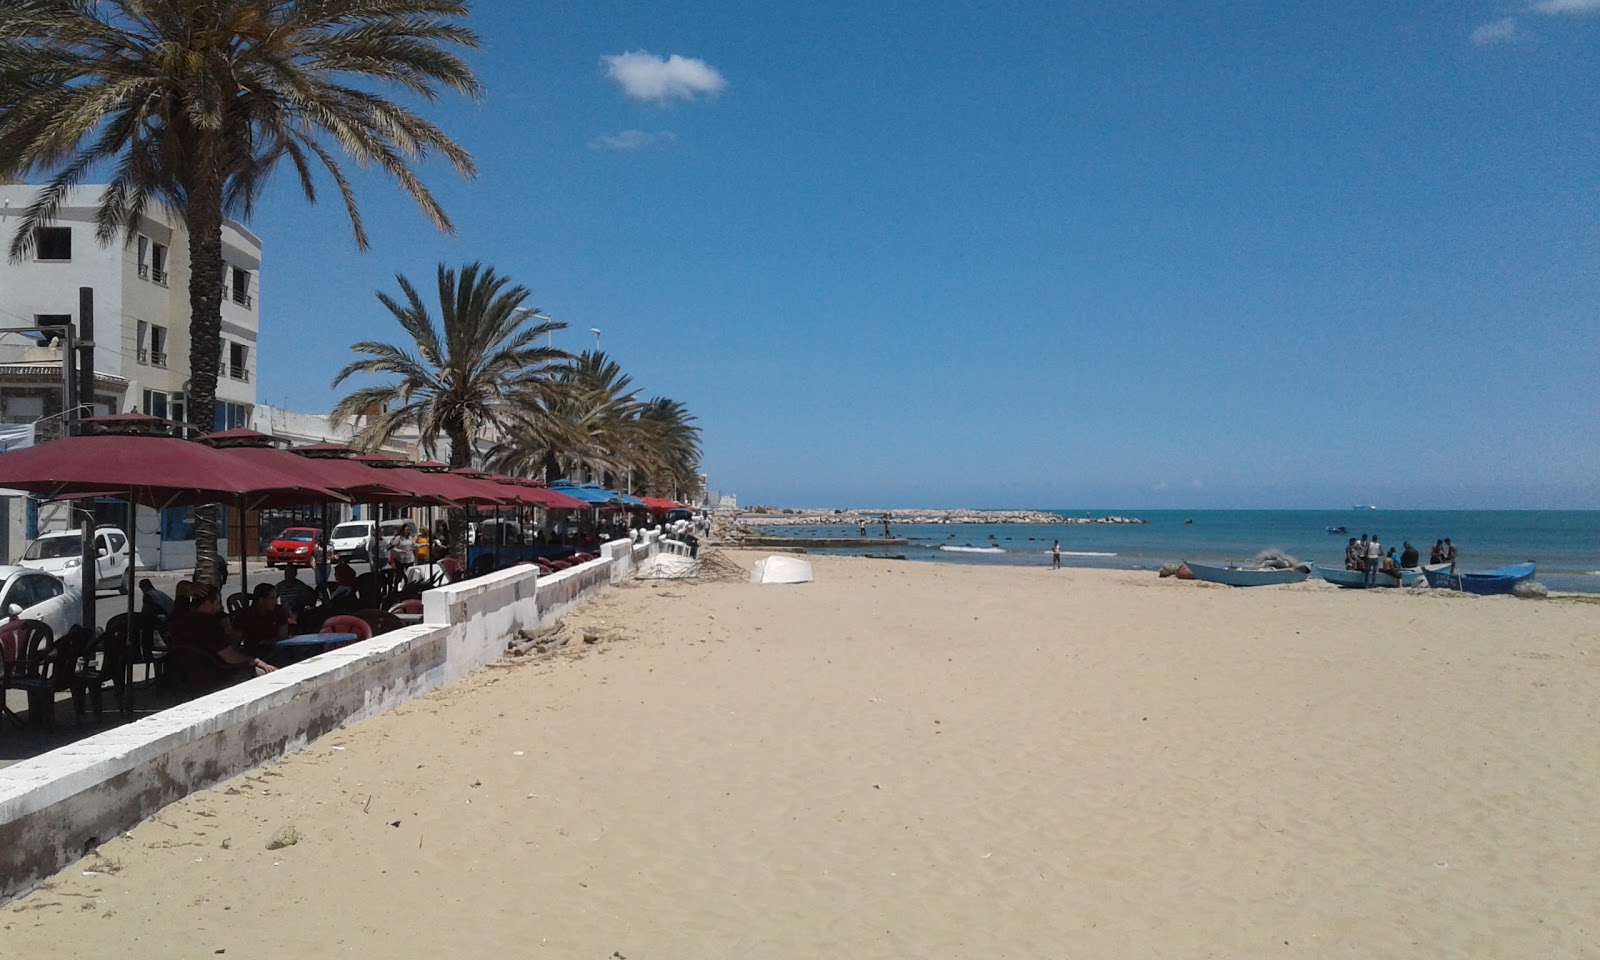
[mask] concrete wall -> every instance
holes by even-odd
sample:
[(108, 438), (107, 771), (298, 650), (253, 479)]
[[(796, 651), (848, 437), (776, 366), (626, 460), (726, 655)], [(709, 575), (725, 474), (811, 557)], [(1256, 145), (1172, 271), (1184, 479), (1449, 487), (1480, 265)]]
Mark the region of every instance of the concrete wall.
[(636, 555), (648, 556), (656, 547), (654, 536), (643, 545), (613, 542), (597, 560), (541, 578), (534, 567), (517, 567), (474, 580), (430, 590), (423, 595), (425, 623), (351, 645), (0, 770), (0, 903), (25, 893), (102, 841), (128, 829), (170, 803), (301, 748), (343, 724), (380, 713), (497, 659), (516, 630), (550, 624), (631, 569)]

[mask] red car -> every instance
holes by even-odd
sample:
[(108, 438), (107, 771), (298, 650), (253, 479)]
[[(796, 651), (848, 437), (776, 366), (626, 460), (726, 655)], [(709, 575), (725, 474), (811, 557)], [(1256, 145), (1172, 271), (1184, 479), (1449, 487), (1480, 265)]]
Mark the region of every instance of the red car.
[(280, 532), (270, 543), (266, 551), (266, 562), (268, 566), (276, 566), (282, 564), (313, 565), (319, 562), (322, 555), (321, 532), (318, 528), (300, 527), (290, 527)]

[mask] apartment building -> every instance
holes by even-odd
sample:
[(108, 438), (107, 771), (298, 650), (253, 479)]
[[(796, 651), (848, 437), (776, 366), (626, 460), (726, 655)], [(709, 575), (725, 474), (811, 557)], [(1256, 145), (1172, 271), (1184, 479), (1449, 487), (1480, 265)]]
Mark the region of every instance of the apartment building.
[[(104, 187), (92, 184), (71, 189), (52, 224), (39, 230), (31, 254), (19, 263), (4, 255), (38, 188), (30, 184), (0, 184), (0, 328), (37, 328), (69, 324), (79, 331), (80, 288), (91, 288), (94, 313), (95, 414), (137, 411), (177, 421), (187, 420), (190, 359), (189, 258), (187, 229), (175, 212), (153, 206), (128, 237), (104, 245), (96, 238), (95, 209)], [(227, 220), (223, 230), (222, 342), (214, 426), (219, 429), (249, 426), (255, 405), (262, 249), (260, 240), (241, 224)], [(64, 432), (62, 342), (43, 333), (0, 333), (0, 423), (32, 424), (41, 443)], [(172, 569), (194, 565), (192, 509), (139, 510), (133, 538), (146, 564)], [(68, 523), (64, 505), (33, 504), (20, 497), (0, 497), (0, 537), (11, 556), (35, 529), (48, 530)], [(106, 503), (102, 520), (126, 526), (115, 505)]]
[[(93, 288), (97, 412), (137, 411), (176, 420), (186, 419), (190, 355), (188, 235), (180, 217), (162, 207), (151, 208), (131, 236), (104, 246), (97, 240), (93, 213), (104, 186), (73, 187), (53, 224), (38, 231), (32, 254), (17, 264), (0, 255), (0, 327), (33, 327), (78, 322), (79, 288)], [(259, 333), (261, 241), (241, 224), (227, 220), (223, 229), (222, 352), (220, 357), (216, 425), (219, 430), (248, 425), (256, 399), (256, 347)], [(40, 335), (0, 334), (0, 423), (38, 422), (41, 439), (60, 431), (60, 344)], [(37, 188), (30, 185), (0, 185), (0, 243), (8, 246)]]

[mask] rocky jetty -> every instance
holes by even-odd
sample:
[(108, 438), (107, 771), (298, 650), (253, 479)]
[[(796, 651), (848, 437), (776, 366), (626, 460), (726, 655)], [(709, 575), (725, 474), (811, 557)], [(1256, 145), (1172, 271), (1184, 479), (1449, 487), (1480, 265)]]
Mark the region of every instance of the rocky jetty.
[(1097, 516), (1067, 517), (1053, 513), (1023, 510), (981, 510), (959, 509), (917, 510), (898, 509), (878, 510), (802, 510), (756, 507), (739, 513), (736, 523), (746, 527), (764, 526), (879, 525), (886, 519), (893, 525), (902, 524), (1119, 524), (1132, 525), (1149, 523), (1145, 519), (1117, 516)]

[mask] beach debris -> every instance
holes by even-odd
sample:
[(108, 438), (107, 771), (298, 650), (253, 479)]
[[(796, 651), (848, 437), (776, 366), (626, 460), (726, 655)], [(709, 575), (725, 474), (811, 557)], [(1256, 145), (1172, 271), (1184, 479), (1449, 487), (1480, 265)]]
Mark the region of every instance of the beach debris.
[(389, 825), (394, 828), (399, 828), (401, 824), (402, 820), (390, 821)]
[(276, 850), (295, 845), (299, 842), (300, 837), (296, 828), (291, 824), (279, 829), (266, 844), (266, 850)]
[(1179, 564), (1169, 562), (1162, 565), (1159, 569), (1158, 576), (1161, 578), (1169, 578), (1179, 576), (1181, 568)]
[(1285, 570), (1298, 567), (1302, 564), (1298, 559), (1276, 547), (1261, 550), (1253, 559), (1254, 564), (1260, 569), (1274, 569)]
[(1193, 581), (1196, 579), (1193, 573), (1186, 564), (1180, 564), (1174, 575), (1175, 579)]
[(1536, 581), (1529, 580), (1516, 583), (1511, 591), (1514, 597), (1525, 599), (1543, 599), (1548, 597), (1549, 591), (1544, 585)]

